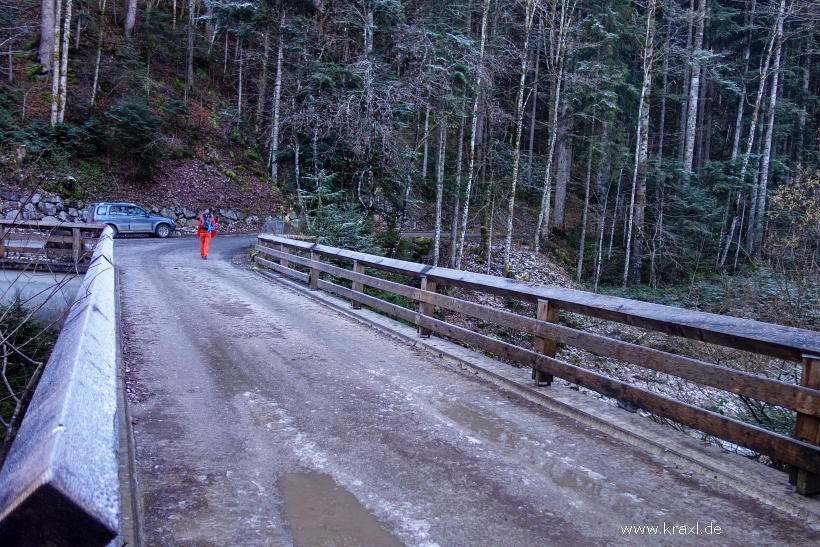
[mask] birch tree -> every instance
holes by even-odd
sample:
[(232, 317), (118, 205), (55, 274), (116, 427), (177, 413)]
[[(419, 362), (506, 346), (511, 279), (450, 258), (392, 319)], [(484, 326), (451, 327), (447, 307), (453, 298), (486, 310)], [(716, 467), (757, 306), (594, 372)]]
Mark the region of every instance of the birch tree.
[(631, 265), (634, 278), (639, 281), (641, 277), (643, 247), (645, 238), (644, 229), (644, 213), (646, 202), (646, 182), (645, 171), (648, 152), (649, 130), (649, 114), (650, 106), (649, 99), (652, 87), (652, 73), (654, 61), (655, 19), (656, 0), (648, 0), (646, 11), (646, 23), (645, 36), (641, 55), (643, 80), (639, 104), (631, 198), (626, 241), (626, 254), (622, 286), (626, 287)]
[(684, 138), (684, 151), (683, 160), (684, 182), (688, 184), (693, 167), (698, 113), (701, 83), (702, 67), (704, 32), (706, 16), (706, 0), (699, 0), (699, 6), (696, 16), (694, 41), (690, 59), (690, 75), (691, 79), (689, 84), (688, 105)]
[(507, 229), (504, 258), (503, 275), (508, 276), (510, 272), (510, 258), (516, 191), (519, 172), (524, 109), (524, 91), (529, 62), (529, 40), (534, 14), (534, 8), (532, 0), (526, 0), (525, 7), (525, 17), (524, 40), (521, 55), (521, 66), (516, 103), (516, 128), (510, 194), (508, 205)]
[(442, 211), (442, 207), (444, 183), (444, 171), (447, 131), (447, 117), (445, 116), (439, 122), (439, 132), (436, 159), (436, 217), (434, 229), (434, 245), (433, 256), (434, 266), (439, 266), (439, 259), (441, 243)]
[(100, 65), (102, 54), (102, 50), (106, 19), (105, 16), (106, 0), (102, 0), (101, 5), (101, 16), (99, 26), (98, 42), (97, 47), (96, 59), (94, 67), (94, 73), (90, 105), (93, 107), (96, 101), (96, 95), (98, 86)]
[[(749, 134), (743, 156), (739, 177), (739, 182), (741, 186), (745, 183), (746, 175), (755, 140), (759, 115), (765, 91), (765, 86), (779, 33), (778, 28), (782, 29), (782, 20), (785, 15), (785, 0), (781, 0), (779, 11), (774, 24), (771, 30), (764, 57), (759, 72), (759, 83), (750, 123)], [(741, 208), (739, 203), (743, 200), (739, 194), (735, 215), (719, 262), (719, 266), (724, 266), (732, 243), (734, 239), (735, 231), (742, 228), (743, 224), (742, 220), (745, 213), (745, 205)], [(748, 222), (749, 226), (754, 226), (753, 214), (754, 206), (749, 208), (750, 216)], [(755, 185), (750, 203), (755, 205), (757, 201), (756, 187)], [(738, 236), (738, 252), (740, 247), (741, 236)]]
[(53, 39), (52, 63), (51, 64), (52, 80), (51, 113), (50, 123), (53, 128), (58, 122), (60, 78), (58, 67), (60, 66), (61, 29), (62, 9), (62, 0), (57, 0), (54, 16), (54, 23), (52, 31)]
[[(475, 174), (476, 138), (479, 105), (482, 93), (485, 48), (487, 37), (487, 28), (490, 0), (484, 0), (477, 75), (475, 99), (473, 103), (469, 149), (469, 155), (467, 179), (467, 184), (465, 190), (465, 198), (463, 211), (461, 219), (461, 231), (459, 240), (456, 250), (456, 268), (460, 270), (469, 214), (471, 193)], [(528, 18), (524, 50), (527, 46), (532, 15), (531, 12), (532, 0), (527, 0), (526, 10)]]
[[(195, 0), (188, 0), (188, 17), (186, 33), (186, 54), (185, 87), (185, 100), (188, 101), (189, 93), (194, 91), (194, 66), (193, 68), (194, 52), (195, 24)], [(226, 40), (227, 42), (227, 33)]]
[(750, 253), (761, 247), (763, 236), (763, 228), (770, 171), (771, 159), (775, 128), (775, 119), (778, 96), (781, 59), (783, 40), (783, 31), (784, 17), (786, 5), (785, 0), (781, 0), (780, 11), (776, 25), (776, 36), (777, 44), (772, 69), (772, 80), (769, 93), (768, 120), (757, 188), (757, 202), (752, 204), (755, 209), (754, 216), (754, 225), (749, 227), (747, 234), (747, 247)]
[(68, 62), (69, 40), (71, 19), (72, 7), (72, 0), (66, 0), (65, 15), (63, 25), (60, 63), (59, 78), (59, 106), (57, 118), (57, 123), (63, 123), (64, 119), (67, 96), (67, 78)]
[[(560, 0), (557, 17), (558, 21), (556, 32), (557, 37), (555, 45), (551, 50), (552, 66), (555, 74), (549, 123), (549, 141), (547, 153), (544, 180), (538, 219), (536, 223), (534, 237), (534, 248), (537, 254), (540, 249), (540, 242), (542, 237), (546, 238), (548, 230), (551, 193), (551, 185), (552, 169), (559, 129), (559, 113), (562, 102), (562, 91), (564, 84), (566, 54), (569, 30), (575, 7), (575, 0)], [(505, 248), (505, 256), (507, 252)]]
[(272, 110), (271, 137), (271, 151), (270, 156), (272, 185), (278, 185), (278, 169), (277, 154), (279, 143), (279, 132), (281, 101), (282, 75), (283, 59), (284, 37), (283, 29), (285, 21), (285, 13), (283, 9), (280, 18), (279, 33), (277, 51), (277, 65), (274, 90), (274, 98)]
[[(130, 41), (132, 37), (136, 22), (137, 0), (127, 0), (127, 9), (126, 18), (124, 24), (124, 35), (126, 41)], [(154, 0), (148, 0), (149, 4)]]

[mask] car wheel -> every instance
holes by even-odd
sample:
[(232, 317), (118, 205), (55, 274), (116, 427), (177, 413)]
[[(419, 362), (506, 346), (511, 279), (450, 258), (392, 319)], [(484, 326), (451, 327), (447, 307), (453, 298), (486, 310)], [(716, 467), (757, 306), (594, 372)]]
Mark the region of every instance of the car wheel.
[(112, 235), (112, 239), (117, 237), (118, 235), (118, 230), (116, 226), (112, 224), (108, 224), (107, 226), (109, 226), (112, 230), (113, 234)]
[(155, 233), (157, 237), (164, 238), (169, 236), (171, 232), (171, 227), (166, 224), (160, 224), (155, 228)]

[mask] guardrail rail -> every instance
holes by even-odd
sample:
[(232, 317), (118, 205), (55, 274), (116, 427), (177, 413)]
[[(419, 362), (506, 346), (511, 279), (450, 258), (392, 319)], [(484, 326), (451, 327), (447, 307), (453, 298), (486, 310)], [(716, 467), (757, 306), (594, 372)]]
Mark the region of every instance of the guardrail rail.
[[(325, 290), (350, 300), (354, 309), (364, 305), (417, 326), (422, 337), (433, 332), (531, 368), (535, 385), (550, 384), (555, 376), (662, 417), (791, 465), (790, 481), (803, 496), (820, 491), (820, 333), (807, 330), (544, 285), (397, 260), (261, 233), (257, 240), (255, 262), (308, 285), (313, 290)], [(559, 343), (796, 411), (796, 427), (791, 438), (598, 373), (554, 358)], [(559, 325), (560, 312), (568, 312), (802, 364), (801, 386)], [(522, 348), (431, 317), (435, 306), (533, 335), (534, 350)], [(535, 319), (437, 293), (441, 286), (457, 287), (534, 304), (537, 310)], [(416, 311), (364, 294), (366, 286), (406, 297), (418, 303)], [(367, 267), (419, 280), (419, 287), (405, 285), (364, 274)], [(320, 278), (324, 273), (350, 282), (350, 289)], [(353, 265), (351, 270), (334, 264)]]
[(52, 271), (85, 271), (96, 244), (105, 226), (104, 224), (77, 223), (54, 221), (0, 220), (0, 269), (48, 269)]

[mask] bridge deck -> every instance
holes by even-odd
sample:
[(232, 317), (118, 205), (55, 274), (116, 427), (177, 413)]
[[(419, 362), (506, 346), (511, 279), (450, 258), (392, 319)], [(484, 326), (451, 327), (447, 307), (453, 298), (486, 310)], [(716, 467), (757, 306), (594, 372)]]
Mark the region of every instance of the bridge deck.
[(810, 544), (820, 539), (817, 532), (784, 513), (511, 393), (439, 357), (359, 324), (326, 306), (247, 270), (241, 259), (253, 238), (215, 238), (209, 261), (200, 260), (195, 239), (118, 240), (115, 251), (121, 286), (125, 363), (135, 441), (140, 525), (148, 545), (364, 545), (516, 545), (646, 543), (646, 537), (623, 534), (622, 526), (659, 526), (657, 534), (705, 533), (707, 525), (719, 526), (721, 544)]

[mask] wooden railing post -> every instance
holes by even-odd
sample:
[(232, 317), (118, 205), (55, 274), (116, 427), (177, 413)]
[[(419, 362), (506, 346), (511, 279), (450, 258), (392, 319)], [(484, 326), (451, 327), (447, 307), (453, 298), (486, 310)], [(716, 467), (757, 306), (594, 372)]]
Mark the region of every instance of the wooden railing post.
[[(796, 417), (794, 437), (798, 440), (820, 447), (820, 418), (798, 412)], [(790, 483), (796, 486), (796, 491), (800, 494), (806, 496), (820, 493), (820, 474), (812, 473), (802, 469), (793, 469), (790, 475)], [(812, 355), (803, 355), (803, 372), (800, 385), (814, 389), (820, 389), (820, 357)]]
[(0, 259), (4, 259), (6, 252), (6, 228), (4, 225), (0, 225)]
[(80, 228), (76, 227), (72, 229), (72, 249), (73, 263), (75, 264), (79, 263), (83, 253), (81, 235)]
[[(421, 290), (423, 291), (436, 292), (436, 282), (430, 281), (426, 275), (421, 277)], [(428, 316), (432, 316), (434, 312), (434, 305), (420, 301), (419, 306), (419, 313)], [(419, 326), (418, 333), (420, 337), (429, 338), (432, 330)]]
[[(365, 266), (358, 261), (359, 260), (354, 260), (353, 265), (353, 272), (364, 275), (365, 271)], [(364, 287), (363, 283), (354, 281), (352, 283), (352, 289), (354, 292), (363, 293), (364, 291)], [(351, 299), (351, 305), (352, 309), (361, 309), (361, 303), (355, 300)]]
[[(280, 261), (280, 265), (284, 267), (289, 267), (289, 262), (287, 259), (281, 258)], [(279, 247), (280, 252), (286, 252), (286, 248), (284, 244), (280, 242)]]
[[(559, 319), (559, 309), (545, 300), (538, 300), (536, 318), (541, 321), (546, 321), (552, 323), (558, 323)], [(534, 341), (534, 347), (535, 351), (550, 357), (555, 357), (557, 350), (557, 345), (556, 341), (535, 336)], [(533, 368), (532, 373), (532, 377), (536, 387), (544, 383), (549, 386), (553, 380), (553, 375)]]
[[(320, 273), (318, 269), (311, 267), (310, 270), (309, 282), (309, 286), (310, 290), (315, 291), (319, 290), (318, 284), (319, 278)], [(314, 251), (310, 251), (310, 257), (311, 261), (316, 261), (319, 257)]]

